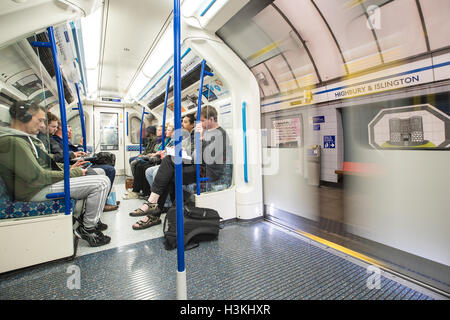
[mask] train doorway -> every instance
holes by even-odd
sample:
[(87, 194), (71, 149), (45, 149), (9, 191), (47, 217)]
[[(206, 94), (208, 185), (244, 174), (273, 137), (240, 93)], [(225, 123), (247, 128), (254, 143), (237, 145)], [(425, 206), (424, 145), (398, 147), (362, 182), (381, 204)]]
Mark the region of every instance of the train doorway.
[(94, 139), (95, 153), (102, 152), (108, 152), (113, 153), (116, 157), (116, 163), (115, 167), (116, 171), (116, 175), (123, 175), (125, 171), (124, 160), (124, 143), (123, 145), (124, 137), (124, 113), (122, 108), (116, 108), (98, 107), (94, 106)]

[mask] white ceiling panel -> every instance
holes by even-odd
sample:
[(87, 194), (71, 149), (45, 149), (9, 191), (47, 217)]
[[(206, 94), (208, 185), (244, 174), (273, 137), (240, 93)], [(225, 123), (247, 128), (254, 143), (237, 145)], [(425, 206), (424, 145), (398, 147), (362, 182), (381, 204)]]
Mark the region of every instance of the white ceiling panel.
[[(286, 80), (287, 74), (278, 75), (278, 72), (282, 70), (285, 72), (287, 67), (288, 76), (294, 81), (290, 81), (289, 90), (295, 89), (296, 85), (296, 81), (291, 77), (300, 78), (312, 72), (314, 73), (314, 67), (300, 39), (296, 33), (277, 10), (273, 6), (269, 6), (262, 11), (253, 19), (258, 26), (270, 37), (273, 43), (276, 43), (284, 58), (281, 60), (278, 58), (267, 64), (278, 81), (278, 77), (282, 77)], [(273, 66), (274, 61), (280, 61), (280, 66)], [(282, 85), (278, 83), (281, 89)]]
[(285, 60), (281, 55), (279, 55), (265, 62), (266, 66), (270, 70), (278, 85), (282, 93), (288, 92), (289, 90), (293, 90), (298, 88), (297, 82), (296, 82), (290, 69)]
[(334, 33), (341, 48), (350, 73), (355, 72), (381, 64), (381, 61), (375, 39), (368, 23), (363, 8), (358, 2), (345, 0), (315, 0), (317, 5)]
[(264, 96), (272, 96), (280, 93), (279, 92), (279, 91), (276, 84), (271, 76), (269, 71), (263, 63), (252, 68), (251, 70), (255, 76), (264, 94)]
[(431, 50), (434, 50), (445, 47), (450, 46), (450, 0), (420, 0), (420, 3), (424, 17), (425, 23), (426, 26)]
[[(427, 52), (427, 47), (418, 9), (415, 0), (395, 0), (380, 8), (380, 21), (379, 28), (375, 29), (385, 63), (405, 58)], [(401, 11), (401, 19), (398, 18)]]
[(104, 19), (107, 19), (103, 31), (104, 35), (103, 52), (101, 55), (101, 65), (99, 87), (100, 96), (118, 96), (123, 98), (134, 77), (162, 28), (171, 14), (173, 3), (171, 0), (129, 0), (125, 1), (121, 0), (105, 0)]
[(337, 46), (325, 23), (316, 9), (310, 0), (300, 0), (296, 1), (288, 0), (277, 0), (274, 3), (285, 15), (293, 25), (305, 41), (312, 56), (322, 79), (324, 81), (340, 77), (345, 75), (345, 70), (342, 59)]

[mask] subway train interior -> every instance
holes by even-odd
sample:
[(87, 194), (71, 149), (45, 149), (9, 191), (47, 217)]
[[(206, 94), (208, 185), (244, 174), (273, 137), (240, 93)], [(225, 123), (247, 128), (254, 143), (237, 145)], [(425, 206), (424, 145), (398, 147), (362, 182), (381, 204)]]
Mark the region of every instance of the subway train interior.
[[(0, 300), (446, 300), (450, 299), (450, 0), (1, 0), (0, 9)], [(219, 214), (218, 235), (168, 250), (169, 214), (177, 214), (176, 230), (187, 230), (187, 209)], [(211, 164), (204, 153), (213, 144)], [(219, 131), (223, 140), (210, 137)]]

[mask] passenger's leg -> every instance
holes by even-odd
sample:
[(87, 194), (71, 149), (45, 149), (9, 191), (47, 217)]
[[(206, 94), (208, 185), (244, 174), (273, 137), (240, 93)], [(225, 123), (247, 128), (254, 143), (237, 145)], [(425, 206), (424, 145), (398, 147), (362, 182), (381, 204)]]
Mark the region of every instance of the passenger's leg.
[[(105, 236), (98, 230), (96, 228), (99, 222), (101, 213), (105, 204), (109, 188), (110, 188), (110, 181), (106, 176), (100, 175), (92, 175), (90, 176), (85, 176), (70, 179), (70, 197), (73, 199), (82, 200), (86, 200), (85, 212), (82, 223), (77, 230), (78, 234), (84, 239), (88, 241), (91, 246), (97, 246), (109, 243), (110, 239), (109, 237)], [(59, 181), (59, 182), (45, 187), (30, 200), (33, 201), (43, 201), (47, 200), (45, 196), (49, 193), (55, 193), (64, 192), (64, 181)]]
[(131, 161), (132, 162), (137, 159), (138, 159), (138, 156), (134, 156), (129, 158), (129, 162), (131, 165)]
[(159, 165), (155, 165), (157, 166), (150, 167), (146, 169), (145, 174), (146, 179), (150, 186), (153, 184), (154, 178), (155, 177), (159, 167)]
[(111, 187), (111, 189), (114, 183), (116, 172), (115, 168), (113, 166), (105, 164), (101, 164), (103, 165), (93, 165), (92, 168), (99, 168), (104, 170), (106, 176), (110, 179), (110, 183)]
[[(149, 226), (159, 224), (159, 216), (160, 216), (168, 195), (171, 190), (174, 190), (175, 183), (174, 164), (171, 159), (164, 161), (169, 158), (167, 157), (163, 159), (163, 160), (155, 178), (155, 181), (152, 186), (152, 192), (147, 202), (142, 205), (140, 209), (147, 214), (147, 215), (135, 224), (133, 225), (133, 229), (143, 229)], [(187, 165), (183, 167), (183, 184), (190, 184), (196, 181), (196, 169), (195, 165)], [(157, 186), (159, 194), (153, 192), (154, 187), (159, 178), (161, 184)], [(161, 189), (162, 183), (167, 183), (166, 187)], [(172, 169), (172, 174), (170, 182), (168, 178)], [(156, 194), (156, 201), (152, 202), (154, 198), (151, 197)]]
[(139, 158), (137, 158), (130, 163), (131, 171), (134, 178), (135, 176), (136, 164), (137, 166), (140, 162), (141, 164), (141, 160), (139, 160)]

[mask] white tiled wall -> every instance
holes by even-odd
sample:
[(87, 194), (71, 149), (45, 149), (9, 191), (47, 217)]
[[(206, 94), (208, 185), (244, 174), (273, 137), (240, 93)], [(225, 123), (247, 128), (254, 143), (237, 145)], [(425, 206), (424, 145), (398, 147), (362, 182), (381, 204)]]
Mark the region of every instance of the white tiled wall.
[[(305, 178), (307, 178), (307, 148), (313, 145), (321, 145), (321, 181), (337, 182), (338, 178), (334, 171), (342, 169), (343, 157), (343, 139), (342, 120), (339, 112), (336, 108), (341, 104), (334, 104), (320, 107), (284, 110), (276, 113), (269, 114), (265, 114), (262, 127), (269, 129), (271, 128), (272, 120), (277, 117), (285, 117), (302, 115), (303, 121), (303, 135), (304, 157), (305, 157), (304, 166)], [(335, 136), (336, 147), (332, 149), (324, 149), (324, 136)], [(316, 131), (313, 129), (312, 116), (324, 116), (325, 123), (320, 123), (320, 130)], [(271, 141), (269, 136), (268, 141)]]

